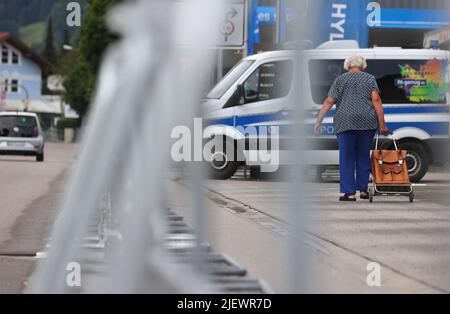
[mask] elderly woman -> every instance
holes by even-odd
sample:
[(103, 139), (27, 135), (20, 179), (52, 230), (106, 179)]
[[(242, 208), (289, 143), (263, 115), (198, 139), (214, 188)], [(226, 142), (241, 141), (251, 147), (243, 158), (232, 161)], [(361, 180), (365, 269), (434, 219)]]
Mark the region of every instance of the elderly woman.
[(327, 97), (319, 114), (315, 127), (315, 134), (320, 136), (321, 124), (330, 109), (336, 104), (336, 110), (334, 116), (334, 123), (339, 145), (340, 171), (340, 190), (344, 195), (340, 197), (339, 201), (356, 201), (356, 190), (360, 191), (360, 199), (368, 199), (368, 184), (370, 172), (370, 150), (377, 130), (383, 135), (392, 134), (386, 126), (383, 108), (376, 79), (373, 75), (363, 72), (367, 66), (365, 58), (359, 55), (353, 55), (345, 60), (344, 67), (347, 72), (337, 77), (330, 89)]

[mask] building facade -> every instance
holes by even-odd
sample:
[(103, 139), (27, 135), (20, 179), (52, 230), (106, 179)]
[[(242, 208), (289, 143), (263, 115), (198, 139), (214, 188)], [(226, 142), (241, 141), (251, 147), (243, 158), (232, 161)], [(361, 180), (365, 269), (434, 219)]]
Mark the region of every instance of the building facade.
[[(450, 24), (450, 1), (445, 0), (298, 0), (249, 0), (248, 47), (248, 54), (255, 53), (255, 47), (268, 48), (294, 40), (300, 39), (309, 40), (316, 46), (326, 41), (348, 39), (358, 40), (361, 48), (380, 46), (399, 46), (405, 48), (422, 48), (425, 34)], [(297, 17), (304, 18), (300, 26), (308, 31), (306, 33), (294, 23)]]
[(426, 34), (424, 40), (424, 47), (427, 48), (435, 48), (446, 50), (450, 50), (450, 26), (448, 26), (438, 30), (432, 31)]
[(52, 114), (61, 114), (61, 105), (55, 102), (52, 98), (47, 98), (42, 95), (42, 81), (43, 75), (48, 74), (52, 68), (51, 64), (35, 53), (27, 46), (7, 33), (0, 33), (0, 110), (15, 111), (27, 110), (32, 112)]
[[(301, 47), (312, 48), (331, 40), (356, 40), (361, 48), (382, 47), (429, 48), (425, 38), (427, 34), (441, 34), (438, 30), (450, 26), (450, 0), (230, 0), (230, 3), (245, 3), (246, 15), (245, 23), (246, 27), (245, 38), (243, 47), (232, 49), (217, 49), (217, 71), (211, 74), (209, 89), (234, 66), (242, 58), (259, 52), (284, 49), (288, 47), (297, 47), (299, 42)], [(439, 44), (440, 49), (449, 49), (447, 45)]]

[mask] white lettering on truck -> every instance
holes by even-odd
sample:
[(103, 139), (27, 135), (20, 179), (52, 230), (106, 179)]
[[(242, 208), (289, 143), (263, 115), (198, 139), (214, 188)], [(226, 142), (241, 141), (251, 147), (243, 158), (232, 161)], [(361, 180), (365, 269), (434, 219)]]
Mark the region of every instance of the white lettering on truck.
[(332, 6), (333, 10), (332, 11), (331, 17), (334, 19), (339, 19), (338, 21), (334, 22), (333, 21), (330, 25), (334, 32), (330, 33), (330, 39), (331, 41), (339, 39), (344, 39), (345, 34), (345, 30), (343, 26), (345, 25), (346, 21), (346, 15), (344, 11), (348, 8), (346, 4), (333, 3)]

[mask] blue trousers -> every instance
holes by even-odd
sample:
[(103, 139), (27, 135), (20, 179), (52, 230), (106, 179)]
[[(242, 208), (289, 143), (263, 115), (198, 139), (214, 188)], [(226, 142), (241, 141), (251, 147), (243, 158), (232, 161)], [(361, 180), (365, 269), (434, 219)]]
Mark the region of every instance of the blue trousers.
[(340, 193), (356, 194), (356, 191), (367, 191), (371, 166), (370, 163), (370, 154), (376, 130), (367, 130), (363, 131), (348, 131), (337, 134), (339, 149)]

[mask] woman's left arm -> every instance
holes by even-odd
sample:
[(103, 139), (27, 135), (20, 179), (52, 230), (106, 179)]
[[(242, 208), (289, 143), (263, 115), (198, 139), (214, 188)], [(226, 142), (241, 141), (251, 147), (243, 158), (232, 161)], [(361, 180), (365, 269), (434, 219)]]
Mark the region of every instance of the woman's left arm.
[(378, 121), (381, 135), (388, 135), (393, 134), (388, 128), (386, 124), (385, 119), (383, 107), (380, 95), (377, 91), (373, 90), (371, 94), (372, 101), (373, 105), (374, 106)]
[(320, 135), (320, 131), (322, 122), (331, 108), (332, 108), (335, 103), (335, 99), (333, 97), (329, 96), (328, 96), (324, 102), (322, 108), (319, 113), (314, 129), (315, 131), (315, 135), (318, 136)]

